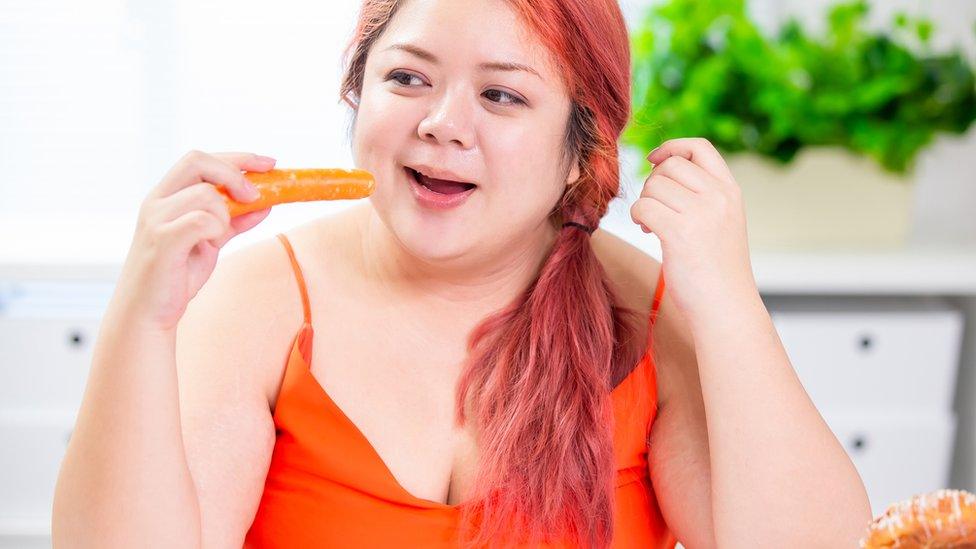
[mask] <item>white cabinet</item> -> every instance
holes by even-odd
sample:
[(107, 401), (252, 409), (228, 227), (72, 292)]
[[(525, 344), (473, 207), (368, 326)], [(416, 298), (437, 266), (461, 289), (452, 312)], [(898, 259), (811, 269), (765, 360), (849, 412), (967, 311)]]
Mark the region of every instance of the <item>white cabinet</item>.
[(42, 545), (49, 535), (54, 488), (59, 470), (81, 401), (90, 368), (93, 348), (104, 309), (111, 294), (112, 285), (106, 282), (0, 281), (0, 472), (0, 547)]
[(75, 413), (56, 413), (41, 411), (27, 411), (23, 412), (1, 411), (0, 416), (0, 438), (3, 442), (4, 451), (0, 455), (0, 470), (5, 471), (0, 477), (0, 523), (11, 525), (18, 523), (28, 525), (30, 529), (42, 527), (48, 531), (55, 484), (60, 466), (75, 419)]
[(799, 299), (767, 300), (770, 314), (793, 365), (805, 388), (818, 406), (868, 408), (908, 408), (948, 410), (953, 394), (960, 358), (962, 331), (962, 313), (937, 298), (887, 300), (829, 297), (820, 297), (815, 300)]
[(0, 391), (0, 409), (78, 409), (90, 366), (92, 348), (98, 332), (99, 318), (74, 315), (69, 317), (35, 316), (16, 317), (4, 316), (0, 310)]
[(916, 410), (900, 412), (878, 408), (843, 412), (821, 410), (825, 420), (847, 451), (866, 486), (874, 515), (879, 515), (891, 504), (917, 494), (930, 492), (948, 486), (956, 421), (955, 415), (946, 411), (941, 412)]
[(821, 297), (780, 296), (764, 299), (778, 333), (803, 386), (854, 462), (867, 488), (875, 516), (891, 504), (917, 494), (949, 486), (953, 446), (957, 421), (952, 405), (963, 337), (963, 314), (941, 298)]

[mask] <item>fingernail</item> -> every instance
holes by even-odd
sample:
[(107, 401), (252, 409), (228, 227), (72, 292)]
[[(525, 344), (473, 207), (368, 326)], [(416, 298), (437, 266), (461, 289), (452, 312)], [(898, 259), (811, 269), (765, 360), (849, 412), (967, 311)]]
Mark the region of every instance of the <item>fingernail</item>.
[(658, 151), (660, 147), (661, 146), (659, 146), (650, 151), (647, 156), (648, 160), (652, 155), (653, 157), (654, 153)]
[(257, 155), (257, 158), (261, 161), (267, 163), (275, 163), (276, 161), (277, 160), (271, 157), (261, 155)]
[(249, 181), (245, 181), (244, 187), (248, 196), (252, 201), (260, 197), (260, 193), (256, 187)]

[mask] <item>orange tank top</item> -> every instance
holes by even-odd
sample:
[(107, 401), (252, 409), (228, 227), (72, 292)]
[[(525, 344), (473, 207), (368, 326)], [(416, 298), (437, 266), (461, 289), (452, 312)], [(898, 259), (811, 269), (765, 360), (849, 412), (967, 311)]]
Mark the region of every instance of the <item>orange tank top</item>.
[[(451, 505), (412, 496), (398, 482), (365, 436), (333, 401), (309, 371), (313, 331), (305, 283), (294, 251), (284, 233), (279, 235), (294, 268), (304, 307), (304, 321), (293, 342), (273, 416), (276, 440), (259, 507), (245, 539), (244, 548), (310, 548), (315, 547), (400, 548), (447, 548), (457, 546), (460, 505)], [(649, 477), (647, 456), (650, 428), (656, 416), (657, 402), (656, 376), (648, 339), (648, 349), (634, 369), (612, 391), (615, 420), (614, 441), (616, 476), (613, 548), (674, 548), (676, 541), (663, 519)], [(663, 274), (657, 283), (648, 328), (653, 324), (663, 291)]]

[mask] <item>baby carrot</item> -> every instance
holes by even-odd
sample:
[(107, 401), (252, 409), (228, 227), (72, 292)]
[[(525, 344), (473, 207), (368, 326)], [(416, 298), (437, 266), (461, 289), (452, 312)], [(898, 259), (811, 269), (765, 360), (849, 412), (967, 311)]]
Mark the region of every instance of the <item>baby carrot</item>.
[(355, 199), (367, 197), (373, 193), (375, 183), (372, 175), (369, 171), (354, 169), (275, 169), (265, 172), (245, 172), (244, 176), (259, 190), (260, 197), (254, 201), (247, 203), (238, 202), (231, 197), (223, 187), (216, 187), (224, 196), (232, 217), (267, 208), (282, 203), (306, 201)]

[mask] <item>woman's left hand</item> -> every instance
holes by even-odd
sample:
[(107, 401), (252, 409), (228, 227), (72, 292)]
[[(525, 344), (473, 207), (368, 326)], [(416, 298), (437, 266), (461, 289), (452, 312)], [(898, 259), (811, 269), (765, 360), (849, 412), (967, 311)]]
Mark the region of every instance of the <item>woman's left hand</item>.
[(662, 268), (670, 296), (689, 320), (743, 297), (750, 299), (758, 295), (749, 255), (745, 210), (740, 189), (723, 158), (710, 142), (702, 138), (669, 139), (649, 154), (648, 159), (654, 166), (644, 185), (640, 196), (631, 207), (632, 220), (643, 227), (644, 231), (655, 233), (662, 242)]

